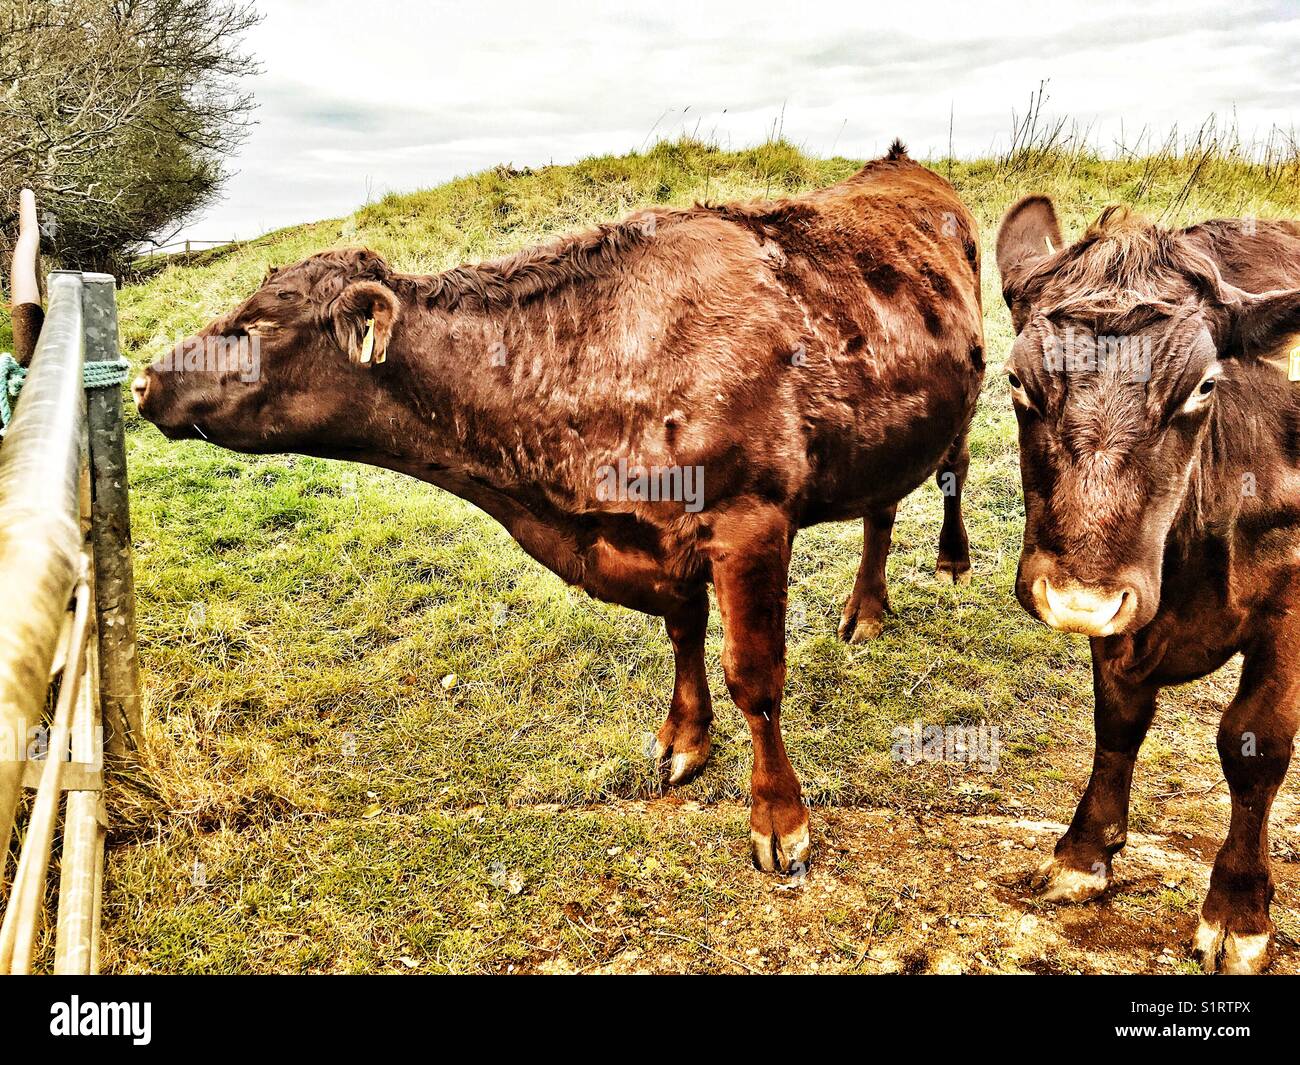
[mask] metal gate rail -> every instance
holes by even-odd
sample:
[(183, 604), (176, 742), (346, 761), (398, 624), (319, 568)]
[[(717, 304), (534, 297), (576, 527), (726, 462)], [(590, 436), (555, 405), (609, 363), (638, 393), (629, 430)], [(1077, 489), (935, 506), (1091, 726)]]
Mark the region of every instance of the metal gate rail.
[[(130, 534), (121, 395), (118, 386), (83, 389), (83, 363), (118, 360), (115, 284), (111, 276), (62, 271), (49, 275), (47, 312), (12, 420), (0, 448), (0, 870), (9, 887), (0, 930), (0, 972), (27, 973), (48, 953), (49, 916), (45, 913), (49, 871), (62, 806), (62, 828), (52, 967), (59, 974), (97, 971), (105, 830), (102, 790), (104, 750), (120, 756), (130, 751), (140, 726)], [(16, 825), (22, 839), (17, 864), (10, 878), (8, 858)]]

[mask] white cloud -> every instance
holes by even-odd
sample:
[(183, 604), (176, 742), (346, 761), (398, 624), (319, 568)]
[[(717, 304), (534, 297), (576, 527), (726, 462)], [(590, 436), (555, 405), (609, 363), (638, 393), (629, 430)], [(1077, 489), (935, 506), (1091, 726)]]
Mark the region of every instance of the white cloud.
[(815, 152), (870, 157), (900, 135), (918, 156), (947, 152), (950, 110), (957, 153), (982, 154), (1006, 142), (1012, 108), (1021, 109), (1041, 80), (1049, 79), (1050, 110), (1077, 120), (1106, 145), (1123, 132), (1130, 143), (1144, 126), (1163, 135), (1173, 123), (1192, 130), (1210, 113), (1236, 118), (1246, 136), (1293, 124), (1299, 83), (1300, 19), (1284, 5), (1250, 1), (1230, 8), (1203, 0), (1155, 0), (1136, 14), (1126, 2), (1075, 2), (1052, 5), (1040, 14), (1024, 3), (908, 3), (879, 13), (868, 4), (653, 3), (632, 14), (613, 5), (500, 2), (474, 6), (374, 0), (263, 0), (266, 21), (247, 42), (266, 67), (252, 87), (261, 104), (258, 127), (238, 158), (225, 199), (185, 231), (192, 238), (246, 237), (282, 225), (347, 214), (370, 194), (421, 187), (500, 163), (540, 165), (637, 147), (653, 136), (695, 131), (732, 148), (759, 142), (782, 117), (785, 136)]

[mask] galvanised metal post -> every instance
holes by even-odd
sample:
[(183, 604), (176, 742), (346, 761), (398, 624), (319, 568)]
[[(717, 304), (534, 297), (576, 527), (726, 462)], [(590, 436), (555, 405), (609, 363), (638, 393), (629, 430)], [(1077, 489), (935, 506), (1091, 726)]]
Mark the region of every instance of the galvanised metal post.
[[(119, 387), (90, 389), (86, 395), (92, 490), (91, 531), (95, 562), (95, 587), (100, 654), (100, 692), (108, 751), (120, 756), (135, 745), (141, 726), (132, 552), (122, 396)], [(83, 302), (86, 363), (116, 361), (119, 356), (115, 279), (108, 274), (84, 273)]]

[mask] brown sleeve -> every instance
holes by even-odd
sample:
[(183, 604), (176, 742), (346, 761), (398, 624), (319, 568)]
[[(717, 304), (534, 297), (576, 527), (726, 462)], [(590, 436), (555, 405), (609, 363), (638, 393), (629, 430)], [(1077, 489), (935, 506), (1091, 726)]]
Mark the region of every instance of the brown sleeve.
[(12, 329), (14, 341), (14, 356), (20, 365), (26, 366), (31, 360), (44, 318), (43, 308), (37, 303), (24, 303), (12, 307)]

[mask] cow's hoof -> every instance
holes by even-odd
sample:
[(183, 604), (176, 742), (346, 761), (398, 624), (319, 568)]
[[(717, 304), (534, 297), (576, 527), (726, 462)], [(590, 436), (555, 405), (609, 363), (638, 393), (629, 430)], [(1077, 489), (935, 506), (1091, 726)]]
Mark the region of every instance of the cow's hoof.
[(751, 819), (751, 841), (753, 862), (756, 868), (768, 872), (799, 876), (807, 872), (811, 857), (810, 824), (807, 810), (801, 806), (802, 822), (793, 830), (781, 832), (769, 824), (761, 827)]
[(1255, 975), (1264, 971), (1271, 959), (1271, 932), (1245, 933), (1228, 930), (1221, 924), (1202, 917), (1194, 937), (1192, 949), (1193, 955), (1206, 973), (1218, 973), (1228, 975)]
[(970, 585), (972, 578), (971, 564), (968, 560), (950, 560), (941, 558), (936, 561), (935, 577), (941, 583), (963, 586)]
[(701, 738), (690, 740), (682, 738), (666, 742), (662, 737), (656, 740), (654, 753), (655, 765), (667, 774), (667, 782), (671, 787), (687, 783), (704, 769), (711, 751), (711, 741), (707, 734)]
[(1109, 871), (1103, 863), (1097, 862), (1091, 870), (1081, 870), (1070, 866), (1053, 857), (1044, 862), (1037, 871), (1031, 884), (1040, 894), (1042, 901), (1057, 904), (1077, 904), (1096, 898), (1103, 894), (1109, 885), (1110, 879)]
[(852, 644), (860, 644), (868, 641), (880, 634), (884, 627), (884, 605), (876, 603), (854, 602), (851, 598), (844, 608), (837, 632), (839, 639)]

